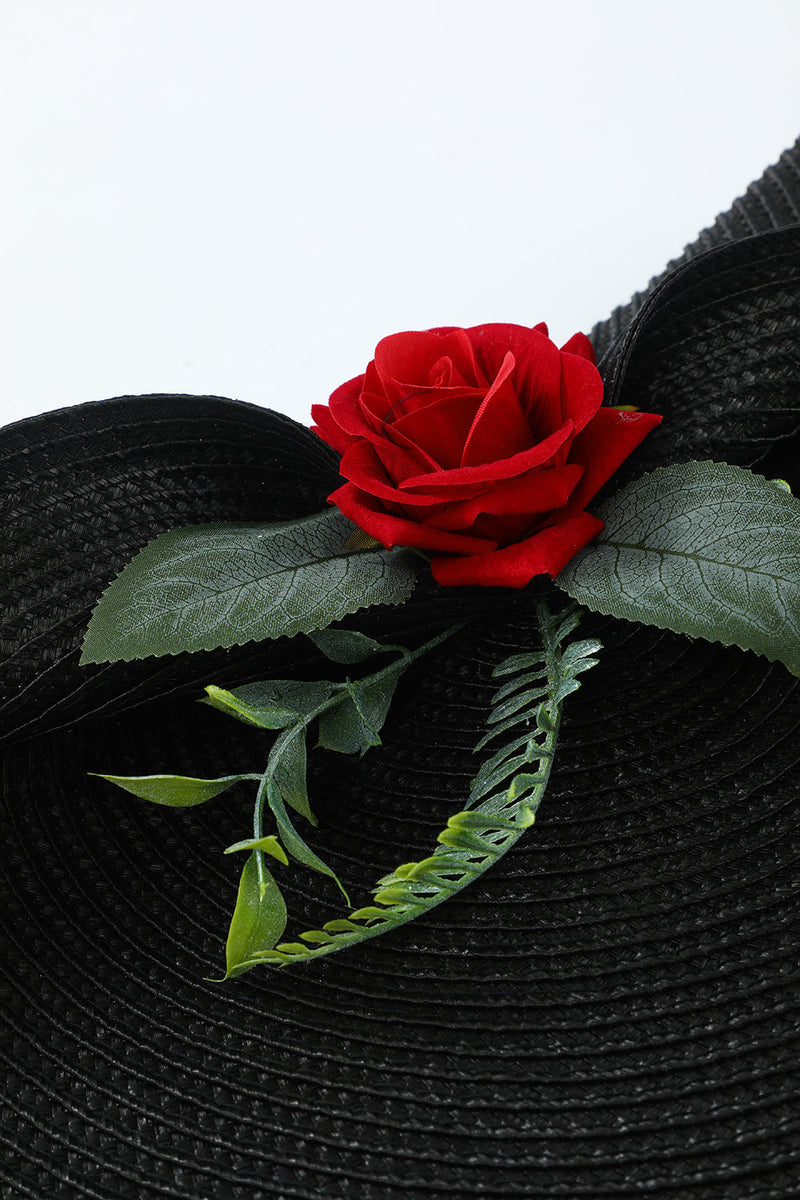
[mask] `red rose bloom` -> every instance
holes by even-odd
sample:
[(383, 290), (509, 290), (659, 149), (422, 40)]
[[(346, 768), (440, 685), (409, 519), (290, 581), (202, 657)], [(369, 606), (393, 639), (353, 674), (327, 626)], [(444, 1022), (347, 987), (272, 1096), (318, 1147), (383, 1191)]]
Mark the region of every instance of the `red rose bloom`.
[(398, 545), (433, 551), (432, 572), (439, 584), (523, 587), (537, 574), (554, 575), (604, 527), (602, 521), (585, 511), (585, 506), (661, 417), (653, 414), (601, 408), (603, 388), (590, 341), (578, 332), (559, 351), (542, 323), (532, 329), (510, 324), (487, 324), (468, 329), (446, 328), (396, 334), (381, 340), (365, 373), (336, 389), (328, 404), (312, 407), (315, 432), (342, 455), (339, 471), (348, 481), (328, 498), (349, 518), (386, 547)]

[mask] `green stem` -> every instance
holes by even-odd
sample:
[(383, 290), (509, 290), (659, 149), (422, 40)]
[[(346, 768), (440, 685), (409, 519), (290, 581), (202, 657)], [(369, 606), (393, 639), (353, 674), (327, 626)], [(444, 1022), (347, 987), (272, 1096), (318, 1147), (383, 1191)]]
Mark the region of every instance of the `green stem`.
[[(280, 733), (272, 746), (265, 769), (261, 777), (254, 806), (253, 837), (257, 840), (263, 836), (263, 817), (270, 779), (273, 778), (283, 752), (288, 742), (298, 735), (299, 730), (303, 730), (303, 736), (314, 721), (348, 697), (348, 681), (338, 686), (334, 694)], [(379, 671), (358, 682), (376, 684), (395, 675), (402, 674), (410, 665), (463, 628), (466, 622), (460, 622), (412, 651), (401, 649), (400, 657)], [(258, 851), (259, 879), (263, 872), (262, 852)]]
[[(560, 726), (562, 702), (558, 697), (565, 682), (577, 685), (576, 676), (596, 662), (589, 657), (600, 643), (575, 643), (568, 664), (563, 662), (562, 643), (575, 626), (570, 609), (555, 619), (541, 601), (536, 607), (542, 644), (539, 659), (545, 670), (547, 683), (540, 689), (524, 674), (530, 663), (512, 669), (513, 658), (506, 661), (507, 671), (522, 672), (522, 685), (530, 687), (530, 704), (519, 711), (519, 723), (529, 729), (523, 743), (526, 747), (519, 766), (514, 765), (485, 796), (485, 784), (476, 777), (470, 799), (474, 802), (484, 795), (483, 802), (452, 815), (433, 854), (419, 863), (404, 863), (378, 882), (372, 906), (358, 909), (345, 918), (328, 922), (323, 928), (299, 934), (306, 944), (288, 943), (255, 954), (243, 967), (267, 963), (281, 966), (333, 953), (401, 926), (444, 902), (484, 872), (512, 847), (531, 824), (549, 782)], [(507, 762), (516, 764), (517, 739), (512, 739), (511, 748), (500, 752)], [(508, 727), (503, 723), (492, 737), (506, 734)], [(481, 740), (480, 747), (492, 741), (491, 737)], [(502, 710), (504, 699), (494, 699)]]
[[(502, 837), (495, 843), (492, 853), (474, 870), (463, 871), (460, 878), (443, 880), (431, 894), (412, 903), (394, 903), (372, 926), (355, 926), (352, 931), (342, 930), (329, 943), (312, 947), (302, 957), (321, 957), (367, 940), (399, 927), (433, 909), (465, 888), (513, 847), (529, 826), (529, 821), (523, 824), (514, 822), (512, 829), (503, 828)], [(541, 781), (524, 802), (533, 816), (537, 811), (547, 787), (557, 744), (561, 717), (560, 710), (542, 745), (537, 748)], [(494, 796), (470, 812), (485, 815), (489, 825), (495, 817), (502, 821), (509, 810), (507, 802)], [(437, 856), (439, 863), (437, 871), (443, 874), (462, 868), (463, 852), (453, 851), (449, 855), (446, 849)], [(248, 965), (256, 965), (266, 961), (292, 960), (290, 955), (282, 955), (279, 947), (251, 961)], [(388, 903), (392, 884), (388, 876), (383, 891)]]

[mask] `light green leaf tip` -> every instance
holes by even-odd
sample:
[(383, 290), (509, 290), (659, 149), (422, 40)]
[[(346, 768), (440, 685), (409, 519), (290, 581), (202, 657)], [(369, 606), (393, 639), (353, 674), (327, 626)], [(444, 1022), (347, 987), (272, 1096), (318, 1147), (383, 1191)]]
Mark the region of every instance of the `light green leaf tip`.
[(289, 861), (285, 852), (278, 839), (273, 835), (266, 835), (256, 839), (246, 839), (230, 845), (222, 852), (226, 855), (237, 852), (259, 850), (269, 854), (284, 865), (289, 866)]
[(254, 851), (245, 863), (241, 876), (236, 903), (226, 943), (226, 979), (247, 969), (254, 957), (273, 948), (285, 929), (287, 918), (286, 906), (281, 893), (271, 874), (263, 864), (258, 851)]
[(90, 775), (104, 779), (141, 798), (157, 804), (173, 807), (189, 807), (201, 804), (225, 791), (241, 780), (252, 778), (252, 776), (234, 775), (212, 780), (169, 775), (131, 776), (120, 776), (91, 772)]
[(598, 538), (568, 564), (555, 581), (573, 598), (594, 611), (753, 651), (786, 665), (796, 675), (800, 670), (800, 502), (781, 483), (725, 463), (693, 462), (661, 468), (622, 489), (597, 510), (606, 525)]
[(296, 714), (290, 710), (273, 705), (269, 706), (256, 706), (247, 704), (231, 692), (214, 685), (207, 685), (205, 689), (208, 697), (206, 701), (210, 706), (247, 724), (260, 728), (274, 730), (283, 728), (293, 723), (296, 719)]

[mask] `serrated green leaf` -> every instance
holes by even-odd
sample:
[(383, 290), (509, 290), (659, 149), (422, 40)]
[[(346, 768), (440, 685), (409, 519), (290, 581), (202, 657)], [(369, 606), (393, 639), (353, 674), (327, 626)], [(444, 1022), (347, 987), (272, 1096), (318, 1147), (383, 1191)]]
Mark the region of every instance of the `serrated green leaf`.
[(695, 462), (658, 469), (621, 490), (597, 510), (606, 526), (596, 540), (569, 563), (555, 581), (572, 597), (595, 611), (746, 649), (784, 663), (793, 673), (800, 673), (800, 501), (767, 479), (730, 464)]
[(287, 910), (281, 891), (255, 851), (247, 860), (242, 871), (236, 903), (226, 943), (226, 979), (240, 973), (254, 954), (273, 948), (283, 933), (287, 920)]
[(380, 731), (384, 725), (400, 674), (391, 674), (357, 683), (351, 683), (339, 704), (322, 714), (320, 718), (318, 746), (346, 754), (363, 753), (372, 746), (380, 745)]
[(310, 632), (308, 636), (317, 648), (331, 661), (341, 664), (354, 664), (379, 653), (386, 653), (399, 648), (395, 646), (385, 646), (370, 637), (359, 632), (341, 629), (327, 628)]
[(98, 663), (218, 648), (324, 628), (345, 615), (373, 605), (403, 603), (411, 593), (416, 579), (414, 556), (405, 550), (361, 549), (347, 544), (357, 528), (335, 508), (300, 520), (269, 524), (239, 523), (190, 526), (169, 531), (148, 544), (109, 586), (91, 616), (83, 647), (81, 663)]
[(252, 779), (251, 775), (232, 775), (212, 780), (170, 775), (130, 776), (121, 776), (98, 773), (89, 773), (97, 777), (102, 778), (139, 797), (154, 803), (172, 807), (189, 807), (201, 804), (225, 791), (241, 780)]

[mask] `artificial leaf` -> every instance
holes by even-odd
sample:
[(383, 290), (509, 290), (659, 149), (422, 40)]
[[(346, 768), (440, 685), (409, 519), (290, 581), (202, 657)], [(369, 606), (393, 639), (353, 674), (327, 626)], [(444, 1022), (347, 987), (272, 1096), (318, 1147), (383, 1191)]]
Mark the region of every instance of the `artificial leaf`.
[(372, 605), (403, 603), (415, 584), (414, 556), (404, 550), (360, 549), (346, 545), (356, 527), (335, 508), (300, 520), (268, 524), (236, 523), (182, 527), (163, 534), (144, 547), (107, 589), (93, 612), (84, 641), (81, 663), (98, 663), (226, 647), (320, 629), (347, 614)]
[[(390, 874), (382, 877), (373, 891), (374, 903), (351, 912), (346, 918), (326, 922), (322, 929), (301, 932), (301, 942), (282, 942), (257, 957), (264, 965), (284, 966), (337, 952), (411, 921), (460, 891), (493, 865), (531, 825), (547, 784), (557, 742), (564, 685), (595, 664), (596, 642), (573, 644), (572, 650), (562, 643), (575, 627), (574, 611), (563, 617), (553, 617), (541, 601), (536, 605), (542, 642), (540, 655), (506, 660), (495, 674), (508, 676), (518, 671), (514, 684), (529, 700), (513, 714), (517, 731), (510, 741), (501, 732), (504, 722), (489, 722), (488, 740), (504, 739), (494, 756), (496, 769), (500, 762), (507, 765), (488, 793), (473, 785), (467, 807), (453, 815), (438, 838), (434, 853), (418, 862), (403, 862)], [(540, 703), (540, 670), (529, 671), (537, 664), (546, 675), (546, 702)]]
[(288, 859), (284, 850), (277, 838), (273, 835), (267, 835), (262, 837), (242, 840), (227, 847), (222, 853), (229, 854), (246, 850), (259, 850), (269, 854), (283, 864), (288, 866)]
[(292, 710), (273, 705), (253, 706), (239, 699), (234, 693), (213, 685), (208, 685), (205, 689), (207, 698), (204, 703), (249, 725), (264, 729), (277, 730), (292, 724), (296, 719), (296, 715)]
[(318, 746), (346, 754), (363, 753), (372, 746), (380, 744), (380, 731), (385, 721), (399, 678), (398, 673), (383, 673), (356, 683), (350, 683), (339, 704), (327, 710), (320, 716)]
[(274, 706), (290, 711), (296, 716), (305, 716), (320, 706), (332, 695), (336, 685), (329, 681), (283, 680), (279, 679), (250, 683), (233, 689), (231, 694), (239, 701), (256, 708)]
[(104, 778), (136, 796), (158, 804), (174, 807), (189, 807), (201, 804), (223, 792), (237, 782), (260, 777), (251, 775), (233, 775), (211, 780), (171, 775), (121, 776), (98, 773), (89, 773), (97, 777)]
[(595, 611), (754, 651), (800, 672), (800, 502), (783, 488), (745, 469), (722, 463), (692, 462), (658, 469), (621, 490), (598, 509), (606, 528), (559, 575), (556, 582), (572, 597)]
[(286, 850), (299, 862), (331, 878), (337, 885), (347, 900), (347, 894), (336, 873), (321, 859), (310, 848), (296, 830), (286, 810), (282, 794), (274, 779), (269, 778), (267, 782), (266, 789), (267, 802), (274, 816)]
[(206, 687), (207, 699), (203, 702), (249, 725), (274, 730), (287, 727), (322, 705), (334, 692), (336, 685), (322, 681), (267, 680), (239, 687), (230, 691), (211, 685)]
[(307, 758), (305, 738), (305, 726), (289, 732), (282, 740), (279, 752), (276, 756), (274, 768), (274, 779), (284, 799), (290, 806), (316, 826), (318, 823), (310, 808), (307, 786)]
[(236, 903), (226, 943), (226, 978), (240, 973), (260, 951), (272, 949), (285, 929), (287, 918), (286, 906), (281, 893), (271, 874), (265, 867), (258, 851), (254, 851), (247, 860), (242, 871)]
[(385, 646), (373, 639), (359, 632), (341, 629), (326, 628), (310, 632), (308, 636), (318, 649), (331, 661), (342, 664), (354, 664), (374, 655), (399, 649), (395, 646)]

